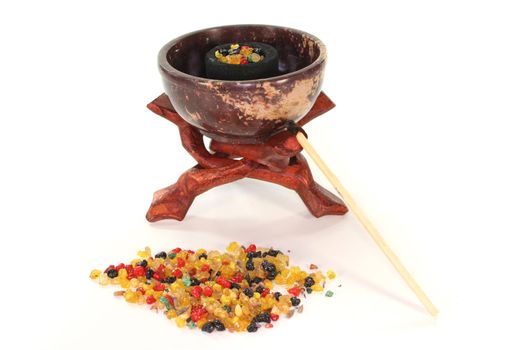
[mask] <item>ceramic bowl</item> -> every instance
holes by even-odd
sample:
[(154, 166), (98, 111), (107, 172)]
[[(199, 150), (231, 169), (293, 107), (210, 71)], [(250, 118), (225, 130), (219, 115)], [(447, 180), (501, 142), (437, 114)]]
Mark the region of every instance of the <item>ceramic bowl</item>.
[[(326, 60), (326, 50), (324, 45), (317, 37), (302, 31), (284, 27), (264, 25), (232, 25), (199, 30), (179, 37), (166, 44), (159, 52), (158, 63), (165, 90), (174, 108), (183, 119), (200, 130), (205, 135), (220, 142), (237, 143), (261, 143), (281, 128), (286, 121), (291, 120), (298, 121), (309, 111), (320, 92)], [(207, 78), (205, 71), (205, 54), (217, 45), (236, 42), (260, 42), (273, 46), (278, 52), (278, 71), (276, 76), (266, 78), (246, 80), (220, 80)]]

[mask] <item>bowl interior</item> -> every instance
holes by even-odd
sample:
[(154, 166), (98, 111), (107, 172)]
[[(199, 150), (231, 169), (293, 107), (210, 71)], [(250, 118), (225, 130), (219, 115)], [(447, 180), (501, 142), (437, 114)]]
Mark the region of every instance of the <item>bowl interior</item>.
[(204, 57), (209, 50), (217, 45), (241, 42), (260, 42), (268, 44), (276, 48), (278, 53), (278, 67), (279, 75), (286, 74), (308, 66), (318, 58), (321, 52), (320, 43), (316, 38), (306, 33), (288, 28), (260, 25), (235, 25), (206, 29), (191, 33), (175, 40), (172, 47), (167, 51), (166, 58), (169, 64), (174, 68), (184, 73), (194, 76), (205, 78), (205, 68)]

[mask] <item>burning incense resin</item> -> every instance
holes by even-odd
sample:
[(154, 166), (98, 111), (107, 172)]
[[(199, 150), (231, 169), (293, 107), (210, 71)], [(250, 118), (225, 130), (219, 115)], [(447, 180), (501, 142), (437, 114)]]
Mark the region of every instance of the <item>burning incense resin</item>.
[(241, 80), (264, 79), (279, 75), (279, 54), (275, 47), (263, 42), (237, 42), (231, 43), (228, 42), (215, 46), (209, 49), (204, 56), (205, 77), (209, 79), (224, 80)]
[(148, 247), (138, 253), (139, 258), (133, 260), (128, 264), (109, 265), (104, 271), (93, 270), (89, 277), (102, 285), (117, 285), (122, 289), (113, 293), (130, 303), (148, 305), (152, 310), (161, 311), (179, 327), (198, 328), (207, 333), (227, 330), (231, 332), (255, 332), (263, 326), (268, 328), (283, 315), (290, 317), (296, 310), (300, 313), (303, 307), (301, 297), (306, 297), (305, 293), (322, 292), (326, 278), (321, 271), (307, 272), (296, 266), (289, 266), (289, 257), (277, 249), (259, 248), (252, 244), (246, 248), (233, 241), (223, 253), (213, 250), (199, 249), (195, 251), (178, 248), (160, 252), (152, 256)]
[(229, 49), (221, 49), (215, 51), (215, 56), (220, 62), (230, 64), (241, 64), (256, 63), (262, 61), (264, 58), (264, 54), (261, 48), (256, 48), (246, 45), (241, 46), (237, 44), (231, 44)]

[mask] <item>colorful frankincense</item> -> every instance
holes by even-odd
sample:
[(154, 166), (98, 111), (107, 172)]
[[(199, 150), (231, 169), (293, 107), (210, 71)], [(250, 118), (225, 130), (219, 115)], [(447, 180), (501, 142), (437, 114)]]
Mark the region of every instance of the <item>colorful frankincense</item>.
[(260, 48), (255, 48), (245, 45), (241, 46), (238, 44), (231, 44), (229, 49), (223, 49), (215, 51), (215, 56), (220, 62), (230, 64), (241, 64), (256, 63), (262, 61), (264, 58), (264, 54)]
[[(167, 252), (163, 251), (152, 256), (148, 247), (138, 253), (139, 257), (128, 264), (111, 265), (103, 271), (93, 270), (89, 277), (102, 285), (116, 285), (121, 287), (114, 294), (125, 299), (129, 303), (149, 305), (151, 309), (164, 312), (168, 319), (173, 319), (179, 327), (198, 328), (205, 332), (222, 331), (240, 332), (244, 331), (255, 332), (261, 327), (271, 328), (281, 315), (291, 316), (297, 309), (300, 313), (302, 309), (300, 296), (323, 291), (326, 277), (319, 270), (307, 272), (296, 266), (289, 266), (289, 257), (280, 251), (269, 248), (258, 248), (252, 244), (246, 248), (233, 241), (223, 253), (214, 250), (207, 252), (204, 248), (195, 251), (176, 248)], [(336, 276), (331, 270), (330, 278)]]

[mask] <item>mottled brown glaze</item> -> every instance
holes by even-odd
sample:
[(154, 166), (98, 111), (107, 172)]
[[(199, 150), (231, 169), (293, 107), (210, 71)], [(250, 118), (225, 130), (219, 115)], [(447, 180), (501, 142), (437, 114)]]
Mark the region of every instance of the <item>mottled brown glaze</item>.
[[(203, 134), (221, 142), (238, 143), (262, 143), (279, 129), (287, 119), (297, 121), (307, 114), (320, 92), (326, 59), (326, 50), (321, 41), (308, 33), (288, 28), (263, 25), (232, 25), (201, 30), (185, 35), (171, 41), (162, 48), (158, 57), (159, 66), (166, 92), (174, 108), (183, 119), (200, 130)], [(207, 79), (204, 75), (204, 57), (206, 52), (216, 45), (227, 43), (256, 41), (266, 43), (276, 48), (279, 54), (279, 75), (271, 78), (239, 81), (231, 81)]]

